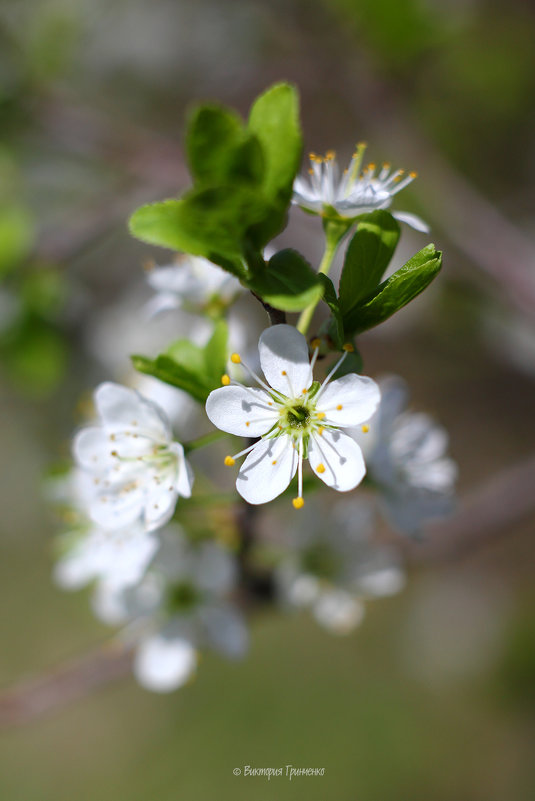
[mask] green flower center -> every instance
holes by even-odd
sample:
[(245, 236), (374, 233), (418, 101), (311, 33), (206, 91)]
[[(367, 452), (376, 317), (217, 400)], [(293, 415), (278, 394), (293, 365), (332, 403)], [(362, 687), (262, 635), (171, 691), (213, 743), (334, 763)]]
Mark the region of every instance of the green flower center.
[(302, 405), (297, 405), (287, 410), (286, 417), (287, 425), (295, 429), (302, 429), (307, 427), (310, 421), (310, 410), (306, 407)]

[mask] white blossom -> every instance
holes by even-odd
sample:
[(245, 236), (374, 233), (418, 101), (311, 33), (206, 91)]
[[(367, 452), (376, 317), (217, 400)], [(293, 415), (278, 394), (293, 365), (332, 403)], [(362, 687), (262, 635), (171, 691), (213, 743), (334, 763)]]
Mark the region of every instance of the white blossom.
[(408, 392), (404, 381), (398, 377), (390, 376), (380, 381), (381, 401), (379, 408), (369, 424), (369, 432), (365, 435), (357, 428), (350, 433), (363, 446), (370, 479), (377, 485), (381, 505), (387, 517), (396, 528), (407, 533), (418, 534), (424, 522), (429, 518), (446, 515), (451, 512), (454, 504), (454, 487), (457, 476), (457, 465), (447, 454), (448, 435), (444, 428), (438, 425), (426, 414), (407, 411)]
[(190, 497), (194, 474), (185, 459), (182, 444), (173, 440), (169, 423), (163, 411), (154, 403), (146, 399), (134, 390), (106, 381), (95, 390), (94, 399), (100, 423), (83, 429), (74, 438), (73, 453), (79, 467), (93, 475), (96, 491), (89, 504), (88, 512), (92, 520), (105, 529), (122, 528), (140, 518), (147, 530), (155, 530), (167, 522), (173, 514), (178, 496)]
[(306, 518), (288, 532), (287, 552), (275, 571), (276, 584), (282, 601), (290, 606), (308, 608), (320, 624), (336, 634), (348, 634), (363, 620), (366, 600), (396, 594), (405, 584), (405, 576), (397, 551), (387, 546), (374, 543), (372, 539), (372, 511), (370, 505), (360, 500), (335, 504), (334, 510), (315, 502)]
[(242, 617), (227, 598), (236, 581), (236, 564), (230, 554), (214, 542), (190, 543), (177, 525), (166, 527), (161, 534), (162, 545), (141, 582), (134, 586), (120, 588), (103, 582), (98, 585), (93, 607), (100, 618), (111, 624), (123, 623), (128, 624), (122, 637), (135, 640), (134, 672), (141, 685), (156, 692), (168, 692), (184, 684), (196, 670), (198, 650), (208, 646), (231, 658), (242, 657), (248, 644), (248, 632)]
[[(380, 395), (378, 387), (372, 379), (351, 373), (331, 382), (333, 375), (347, 354), (338, 362), (322, 384), (313, 381), (313, 369), (318, 353), (317, 346), (310, 362), (306, 338), (290, 325), (276, 325), (264, 331), (259, 340), (260, 361), (266, 382), (250, 371), (260, 388), (247, 387), (224, 376), (224, 386), (213, 391), (208, 398), (206, 406), (208, 417), (219, 429), (239, 436), (260, 437), (259, 441), (234, 456), (226, 456), (225, 463), (231, 467), (239, 456), (249, 454), (239, 470), (236, 484), (238, 492), (251, 504), (260, 504), (272, 500), (286, 489), (297, 471), (298, 475), (298, 496), (292, 501), (296, 509), (304, 505), (302, 493), (302, 461), (307, 457), (315, 474), (328, 486), (340, 491), (349, 491), (359, 484), (365, 473), (365, 465), (360, 446), (340, 429), (362, 424), (371, 417), (378, 405)], [(244, 364), (238, 354), (233, 354), (230, 361)]]
[(189, 255), (179, 257), (173, 264), (162, 266), (152, 266), (147, 271), (147, 281), (156, 294), (146, 306), (146, 310), (150, 317), (166, 310), (183, 308), (193, 311), (201, 311), (211, 304), (228, 306), (243, 289), (238, 279), (213, 263), (201, 257)]
[[(376, 164), (370, 163), (362, 170), (362, 162), (366, 146), (363, 142), (357, 148), (348, 167), (341, 176), (334, 151), (329, 151), (324, 158), (311, 152), (310, 159), (309, 180), (300, 176), (295, 179), (292, 202), (309, 211), (320, 214), (333, 209), (341, 217), (349, 219), (380, 209), (389, 209), (394, 196), (416, 178), (416, 173), (412, 172), (405, 176), (403, 170), (392, 170), (389, 164), (384, 164), (376, 175)], [(430, 230), (427, 224), (414, 214), (394, 211), (393, 216), (400, 221), (408, 224), (419, 231), (426, 232)]]

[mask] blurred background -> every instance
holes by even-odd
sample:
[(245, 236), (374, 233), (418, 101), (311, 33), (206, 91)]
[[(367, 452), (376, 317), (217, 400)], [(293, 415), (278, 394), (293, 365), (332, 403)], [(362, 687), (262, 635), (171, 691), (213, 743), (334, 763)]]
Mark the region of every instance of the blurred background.
[[(0, 798), (10, 801), (133, 801), (190, 798), (422, 801), (527, 801), (535, 796), (535, 638), (533, 521), (535, 368), (535, 9), (526, 0), (225, 0), (161, 0), (157, 3), (117, 0), (5, 0), (0, 7), (0, 498), (2, 652), (0, 678), (4, 688), (52, 671), (104, 643), (109, 632), (90, 615), (87, 593), (64, 594), (51, 582), (53, 522), (42, 497), (42, 478), (49, 465), (68, 456), (70, 434), (82, 418), (83, 400), (98, 381), (127, 370), (130, 351), (156, 352), (169, 338), (173, 323), (141, 332), (135, 314), (144, 296), (143, 261), (168, 257), (130, 239), (125, 221), (138, 204), (180, 193), (188, 184), (180, 142), (190, 103), (216, 99), (245, 113), (255, 96), (271, 83), (286, 78), (300, 87), (306, 149), (349, 156), (357, 140), (369, 141), (369, 157), (420, 173), (395, 207), (419, 213), (433, 227), (430, 239), (404, 227), (399, 262), (432, 240), (445, 252), (445, 268), (431, 289), (384, 326), (361, 339), (367, 374), (398, 373), (410, 383), (413, 408), (433, 414), (450, 431), (451, 453), (460, 466), (459, 502), (484, 497), (472, 519), (437, 526), (422, 547), (391, 537), (408, 555), (409, 583), (402, 595), (373, 603), (360, 630), (346, 638), (331, 637), (305, 616), (283, 617), (278, 611), (264, 611), (253, 619), (250, 655), (237, 666), (208, 655), (194, 683), (163, 698), (140, 689), (129, 676), (1, 733)], [(317, 261), (322, 243), (317, 220), (295, 210), (281, 239)], [(231, 770), (244, 765), (325, 767), (325, 776), (294, 779), (235, 778)]]

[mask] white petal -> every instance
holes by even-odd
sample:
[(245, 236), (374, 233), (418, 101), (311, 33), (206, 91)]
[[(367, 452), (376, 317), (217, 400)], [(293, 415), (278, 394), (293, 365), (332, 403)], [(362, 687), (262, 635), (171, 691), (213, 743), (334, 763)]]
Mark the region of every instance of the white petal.
[(142, 642), (137, 651), (133, 668), (134, 674), (141, 685), (147, 689), (157, 692), (169, 692), (179, 687), (185, 683), (195, 670), (197, 659), (196, 653), (191, 643), (186, 640), (177, 638), (169, 638), (159, 634), (151, 637)]
[(284, 434), (275, 438), (258, 442), (248, 456), (240, 469), (236, 483), (237, 490), (244, 499), (252, 504), (260, 504), (270, 501), (279, 495), (287, 488), (297, 469), (298, 457), (290, 438)]
[(192, 489), (194, 481), (194, 473), (189, 463), (184, 456), (184, 450), (181, 444), (177, 442), (172, 442), (169, 449), (177, 453), (178, 459), (176, 486), (177, 491), (180, 496), (188, 498), (191, 497)]
[(423, 221), (420, 217), (411, 213), (405, 212), (397, 212), (393, 212), (393, 217), (402, 222), (406, 223), (414, 229), (420, 232), (427, 233), (430, 231), (429, 225)]
[(127, 430), (146, 434), (158, 441), (165, 442), (171, 438), (170, 427), (163, 411), (157, 405), (141, 396), (135, 390), (110, 382), (105, 382), (98, 387), (94, 396), (97, 409), (103, 424), (109, 431), (122, 431)]
[(174, 512), (178, 497), (176, 490), (172, 485), (166, 486), (162, 485), (149, 493), (146, 499), (144, 510), (144, 520), (148, 531), (153, 531), (161, 527), (170, 520)]
[(86, 470), (93, 472), (99, 472), (107, 470), (113, 467), (116, 463), (116, 459), (110, 455), (114, 449), (114, 445), (102, 428), (92, 427), (87, 427), (78, 432), (73, 441), (73, 455), (79, 466)]
[[(361, 481), (366, 471), (361, 449), (355, 441), (342, 432), (325, 429), (322, 435), (314, 434), (310, 437), (308, 456), (312, 468), (316, 474), (326, 485), (343, 492), (354, 489)], [(323, 471), (318, 472), (318, 465), (325, 467)]]
[(349, 633), (362, 621), (364, 614), (364, 608), (362, 604), (350, 595), (340, 590), (335, 590), (323, 593), (319, 600), (314, 607), (314, 614), (319, 623), (327, 628), (334, 633), (343, 635)]
[(378, 407), (381, 395), (378, 385), (370, 378), (350, 373), (330, 383), (322, 393), (316, 405), (317, 411), (326, 413), (325, 422), (338, 426), (346, 427), (357, 426), (370, 419)]
[(240, 386), (229, 386), (219, 388), (211, 392), (206, 403), (206, 411), (209, 418), (214, 425), (222, 430), (239, 436), (258, 437), (270, 430), (278, 418), (278, 413), (272, 399), (264, 390), (247, 388)]
[(260, 363), (267, 381), (272, 387), (288, 397), (298, 397), (304, 389), (308, 389), (313, 381), (310, 367), (308, 346), (305, 337), (292, 326), (288, 325), (276, 325), (265, 330), (260, 337), (259, 344)]
[(205, 636), (208, 644), (230, 658), (241, 658), (247, 650), (249, 639), (248, 630), (242, 615), (233, 607), (229, 604), (223, 605), (202, 606), (199, 613), (205, 630)]
[(89, 508), (89, 515), (94, 522), (106, 529), (115, 529), (128, 526), (139, 518), (145, 505), (145, 492), (137, 486), (125, 491), (104, 491), (94, 499)]

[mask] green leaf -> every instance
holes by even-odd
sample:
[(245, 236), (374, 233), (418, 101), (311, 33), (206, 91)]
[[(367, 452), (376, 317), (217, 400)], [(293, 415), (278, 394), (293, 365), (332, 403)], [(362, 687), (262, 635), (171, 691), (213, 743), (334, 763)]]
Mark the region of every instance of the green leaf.
[(400, 237), (400, 227), (391, 214), (383, 210), (377, 210), (360, 219), (356, 232), (352, 238), (347, 249), (339, 287), (341, 310), (346, 314), (377, 287), (392, 257)]
[(335, 380), (342, 377), (347, 374), (352, 373), (360, 374), (362, 372), (363, 364), (363, 360), (359, 351), (356, 348), (354, 351), (348, 354), (338, 369), (333, 375), (332, 380)]
[(343, 320), (336, 291), (330, 278), (323, 274), (319, 274), (318, 276), (323, 287), (323, 299), (329, 307), (332, 315), (328, 323), (328, 332), (336, 347), (340, 349), (344, 343), (344, 333)]
[(263, 300), (275, 308), (283, 311), (294, 312), (300, 311), (321, 298), (323, 291), (323, 286), (318, 276), (307, 262), (297, 251), (287, 249), (278, 252), (270, 260), (266, 270), (258, 273), (248, 282), (248, 286)]
[(180, 200), (169, 200), (144, 206), (134, 212), (130, 220), (130, 229), (133, 235), (145, 242), (205, 257), (241, 279), (247, 275), (243, 262), (249, 228), (264, 218), (271, 208), (259, 192), (246, 186), (233, 185), (206, 189), (193, 189)]
[(228, 329), (225, 320), (221, 319), (216, 322), (212, 336), (204, 348), (197, 345), (186, 339), (179, 340), (172, 344), (166, 353), (160, 355), (154, 360), (138, 355), (131, 356), (134, 367), (138, 371), (155, 377), (186, 392), (199, 402), (204, 403), (212, 390), (220, 386), (221, 377), (226, 370)]
[(302, 152), (302, 136), (299, 119), (299, 102), (296, 89), (289, 84), (281, 83), (273, 86), (257, 98), (251, 109), (247, 128), (256, 135), (262, 147), (265, 161), (265, 170), (262, 185), (264, 194), (274, 205), (273, 212), (254, 229), (254, 241), (257, 247), (262, 247), (281, 230), (284, 225), (287, 209), (290, 202), (295, 177), (299, 169)]
[(0, 278), (16, 267), (18, 263), (29, 254), (34, 241), (34, 225), (29, 212), (22, 206), (11, 205), (0, 208)]
[(369, 329), (383, 322), (408, 303), (419, 294), (430, 284), (441, 268), (442, 258), (441, 252), (435, 250), (434, 244), (430, 244), (415, 255), (400, 269), (385, 281), (371, 294), (344, 316), (344, 326), (346, 333), (358, 333)]
[(242, 120), (236, 113), (219, 106), (202, 106), (195, 110), (190, 118), (186, 138), (186, 152), (191, 171), (195, 182), (213, 185), (227, 184), (236, 181), (257, 184), (261, 181), (264, 173), (264, 158), (261, 146), (256, 136), (246, 131)]

